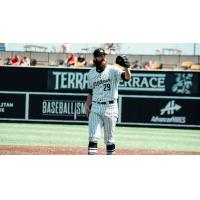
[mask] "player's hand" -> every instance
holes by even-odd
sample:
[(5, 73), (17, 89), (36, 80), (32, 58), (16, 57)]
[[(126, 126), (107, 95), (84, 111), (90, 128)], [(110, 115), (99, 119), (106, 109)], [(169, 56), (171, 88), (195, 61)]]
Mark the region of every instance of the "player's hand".
[(89, 117), (90, 112), (91, 108), (91, 104), (89, 107), (86, 103), (85, 105), (85, 113), (88, 119)]

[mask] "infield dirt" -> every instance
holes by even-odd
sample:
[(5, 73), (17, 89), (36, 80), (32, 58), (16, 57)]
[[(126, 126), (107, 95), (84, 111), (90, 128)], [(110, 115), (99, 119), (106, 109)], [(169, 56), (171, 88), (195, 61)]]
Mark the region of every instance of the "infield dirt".
[[(87, 148), (83, 147), (72, 147), (52, 146), (34, 146), (14, 145), (0, 145), (0, 155), (87, 155)], [(176, 151), (156, 150), (139, 150), (121, 149), (117, 149), (116, 152), (117, 155), (200, 155), (200, 152), (196, 152)], [(103, 148), (99, 148), (98, 150), (98, 154), (101, 155), (105, 155), (107, 151)]]

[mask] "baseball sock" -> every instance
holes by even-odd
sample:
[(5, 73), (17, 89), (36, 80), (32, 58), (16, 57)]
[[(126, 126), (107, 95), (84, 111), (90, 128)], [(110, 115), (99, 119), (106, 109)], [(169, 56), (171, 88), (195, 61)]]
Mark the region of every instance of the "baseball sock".
[(110, 144), (112, 145), (107, 145), (106, 147), (107, 151), (107, 155), (115, 155), (116, 154), (115, 149), (115, 144)]
[(96, 155), (97, 153), (97, 143), (93, 142), (89, 142), (88, 149), (88, 155)]

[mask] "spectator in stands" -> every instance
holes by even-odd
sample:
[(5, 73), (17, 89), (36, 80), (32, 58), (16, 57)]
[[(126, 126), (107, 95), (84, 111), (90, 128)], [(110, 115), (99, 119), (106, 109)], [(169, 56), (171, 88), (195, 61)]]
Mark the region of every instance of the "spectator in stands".
[(69, 57), (68, 57), (64, 63), (65, 65), (69, 66), (69, 67), (74, 65), (76, 62), (76, 58), (74, 54), (72, 52)]
[(65, 62), (63, 59), (59, 59), (56, 61), (56, 65), (59, 66), (63, 66)]
[(83, 55), (79, 55), (78, 59), (76, 60), (80, 63), (82, 63), (85, 67), (87, 64), (85, 57)]
[(155, 69), (154, 68), (154, 64), (152, 60), (147, 61), (149, 62), (144, 63), (144, 69), (149, 70)]
[(11, 65), (12, 63), (11, 62), (11, 58), (6, 58), (4, 62), (5, 65)]
[(88, 64), (87, 63), (85, 57), (83, 55), (79, 55), (77, 59), (77, 61), (74, 66), (75, 67), (81, 67), (79, 68), (84, 67)]
[(37, 59), (31, 59), (30, 62), (30, 66), (36, 66), (37, 64)]
[(21, 61), (20, 57), (16, 55), (17, 56), (12, 57), (9, 61), (11, 65), (17, 65), (15, 66), (20, 65)]
[(22, 60), (21, 59), (21, 64), (19, 65), (24, 66), (30, 66), (30, 59), (25, 56), (24, 56)]
[(140, 60), (136, 60), (132, 63), (134, 64), (130, 67), (133, 69), (142, 69), (142, 65), (141, 64), (139, 61)]

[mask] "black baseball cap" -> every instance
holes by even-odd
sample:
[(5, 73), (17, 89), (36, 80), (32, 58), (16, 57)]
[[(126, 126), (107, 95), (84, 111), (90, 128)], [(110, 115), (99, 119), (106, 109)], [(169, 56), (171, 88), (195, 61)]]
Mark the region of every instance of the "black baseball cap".
[(101, 48), (99, 48), (95, 50), (93, 54), (95, 58), (96, 57), (103, 55), (107, 55), (105, 52), (105, 50)]

